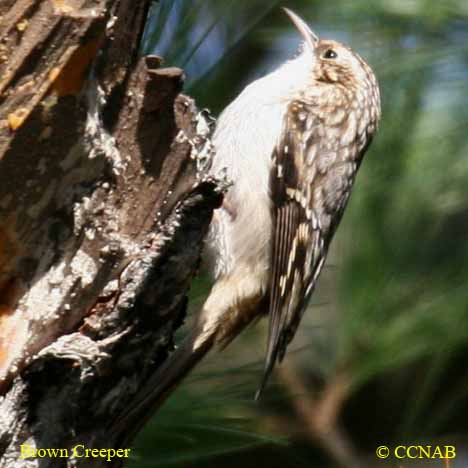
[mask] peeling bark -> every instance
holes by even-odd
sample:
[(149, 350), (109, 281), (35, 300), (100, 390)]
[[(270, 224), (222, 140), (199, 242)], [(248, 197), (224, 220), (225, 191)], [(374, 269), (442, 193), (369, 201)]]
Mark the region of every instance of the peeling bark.
[[(22, 0), (1, 3), (0, 37), (0, 467), (39, 466), (59, 466), (56, 458), (20, 458), (21, 443), (34, 448), (60, 447), (67, 450), (80, 443), (87, 448), (118, 448), (119, 441), (127, 439), (112, 424), (150, 375), (162, 364), (172, 347), (172, 335), (185, 317), (187, 289), (198, 265), (201, 245), (214, 209), (221, 203), (222, 184), (206, 175), (211, 159), (210, 123), (190, 98), (180, 94), (184, 76), (181, 70), (160, 68), (158, 57), (136, 58), (150, 2), (126, 0)], [(82, 458), (71, 455), (60, 459), (60, 466), (120, 466), (126, 458)]]

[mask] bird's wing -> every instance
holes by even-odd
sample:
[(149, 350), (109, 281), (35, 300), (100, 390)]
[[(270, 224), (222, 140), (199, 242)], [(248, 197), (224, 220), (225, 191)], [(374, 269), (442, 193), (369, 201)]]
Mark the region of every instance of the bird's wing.
[(261, 392), (277, 360), (282, 359), (288, 345), (295, 333), (309, 298), (312, 293), (324, 262), (329, 242), (346, 203), (356, 168), (350, 167), (342, 153), (339, 140), (327, 134), (312, 104), (294, 100), (289, 106), (284, 119), (282, 133), (273, 155), (273, 165), (270, 184), (273, 207), (274, 226), (272, 252), (272, 269), (270, 285), (269, 332), (264, 376), (257, 396)]

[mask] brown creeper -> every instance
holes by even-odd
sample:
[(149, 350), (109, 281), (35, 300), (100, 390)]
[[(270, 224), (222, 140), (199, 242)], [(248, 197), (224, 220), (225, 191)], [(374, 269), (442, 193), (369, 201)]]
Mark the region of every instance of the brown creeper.
[(215, 282), (199, 316), (194, 332), (171, 357), (154, 382), (156, 389), (151, 399), (158, 400), (157, 393), (167, 393), (200, 359), (216, 343), (225, 344), (235, 337), (239, 330), (261, 315), (268, 314), (270, 323), (266, 364), (263, 387), (276, 361), (281, 360), (289, 343), (293, 337), (315, 286), (326, 257), (330, 242), (345, 209), (358, 168), (376, 130), (380, 116), (379, 86), (370, 67), (352, 50), (336, 41), (319, 39), (294, 12), (284, 9), (305, 39), (300, 54), (270, 74), (250, 84), (224, 111), (219, 118), (214, 137), (216, 153), (211, 171), (215, 175), (224, 170), (233, 182), (220, 209), (215, 212), (206, 246), (208, 260)]
[(305, 39), (301, 54), (269, 75), (249, 85), (219, 118), (214, 140), (217, 153), (213, 171), (225, 167), (234, 184), (212, 222), (209, 246), (216, 283), (204, 307), (200, 320), (202, 331), (215, 334), (217, 342), (230, 341), (234, 332), (259, 314), (268, 312), (270, 324), (264, 384), (276, 361), (281, 360), (289, 343), (293, 337), (312, 293), (325, 260), (329, 245), (346, 206), (359, 165), (376, 129), (380, 115), (380, 101), (378, 84), (371, 69), (357, 54), (338, 42), (319, 39), (294, 12), (284, 9)]

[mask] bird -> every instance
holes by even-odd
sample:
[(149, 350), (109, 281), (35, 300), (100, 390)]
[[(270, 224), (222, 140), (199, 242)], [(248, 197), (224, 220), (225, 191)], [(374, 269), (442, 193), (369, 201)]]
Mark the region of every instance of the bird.
[(249, 84), (219, 116), (213, 138), (215, 153), (210, 171), (215, 176), (223, 171), (232, 182), (219, 209), (214, 212), (205, 244), (205, 263), (214, 280), (212, 288), (198, 315), (192, 331), (179, 348), (174, 351), (143, 392), (139, 401), (140, 409), (151, 402), (161, 401), (213, 346), (224, 347), (234, 339), (242, 329), (257, 319), (267, 315), (269, 322), (265, 366), (257, 395), (261, 394), (276, 363), (282, 360), (299, 324), (319, 278), (331, 241), (345, 210), (358, 169), (378, 127), (381, 114), (379, 85), (371, 68), (355, 51), (335, 40), (321, 39), (312, 31), (305, 21), (290, 9), (283, 9), (304, 39), (297, 55), (270, 73)]

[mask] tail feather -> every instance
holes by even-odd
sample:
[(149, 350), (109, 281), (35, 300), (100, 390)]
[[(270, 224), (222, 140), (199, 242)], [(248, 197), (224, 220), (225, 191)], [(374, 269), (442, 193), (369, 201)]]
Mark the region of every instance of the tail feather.
[(215, 338), (215, 334), (208, 335), (202, 338), (197, 329), (192, 332), (172, 354), (168, 358), (156, 372), (151, 376), (134, 398), (131, 407), (119, 418), (114, 427), (134, 427), (133, 435), (139, 431), (152, 415), (155, 409), (161, 406), (184, 378), (206, 354), (212, 348)]
[[(129, 436), (134, 435), (146, 423), (153, 413), (166, 399), (184, 378), (204, 357), (216, 343), (223, 348), (228, 344), (247, 326), (257, 317), (264, 308), (263, 302), (267, 299), (261, 282), (254, 286), (248, 274), (237, 277), (226, 276), (215, 284), (198, 317), (198, 323), (190, 334), (177, 349), (148, 380), (134, 398), (130, 408), (119, 419), (114, 427), (125, 427), (127, 432), (130, 426), (133, 432)], [(245, 291), (244, 297), (239, 301), (239, 291)]]

